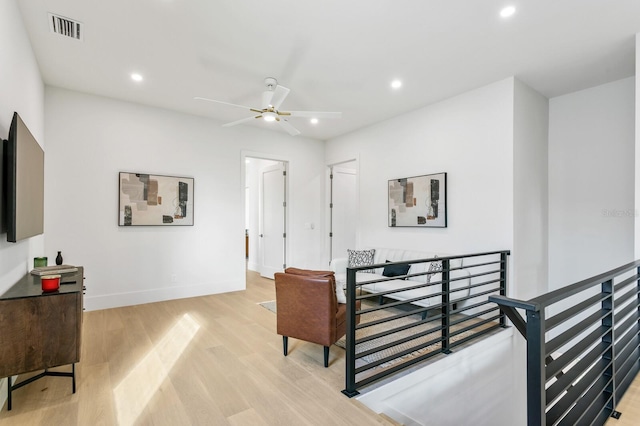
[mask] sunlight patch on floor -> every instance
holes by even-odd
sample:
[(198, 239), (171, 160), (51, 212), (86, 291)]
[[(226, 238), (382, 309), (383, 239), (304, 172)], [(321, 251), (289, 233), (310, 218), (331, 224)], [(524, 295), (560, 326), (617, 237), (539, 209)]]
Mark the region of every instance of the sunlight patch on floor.
[(169, 372), (186, 348), (197, 332), (200, 326), (189, 314), (185, 314), (163, 337), (114, 389), (114, 396), (119, 425), (133, 425), (167, 376)]

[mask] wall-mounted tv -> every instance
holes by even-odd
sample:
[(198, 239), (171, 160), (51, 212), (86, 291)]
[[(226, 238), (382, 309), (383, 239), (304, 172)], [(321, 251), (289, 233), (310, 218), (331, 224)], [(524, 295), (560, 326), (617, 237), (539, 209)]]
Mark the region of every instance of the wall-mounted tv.
[(15, 111), (11, 124), (8, 139), (4, 141), (3, 164), (3, 203), (2, 207), (8, 242), (15, 242), (44, 233), (44, 152), (19, 115)]

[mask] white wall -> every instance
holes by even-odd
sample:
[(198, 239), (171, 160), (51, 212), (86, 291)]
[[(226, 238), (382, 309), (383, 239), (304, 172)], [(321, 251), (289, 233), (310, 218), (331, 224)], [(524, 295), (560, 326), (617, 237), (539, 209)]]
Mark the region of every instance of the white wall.
[[(493, 250), (511, 249), (513, 238), (513, 127), (513, 79), (509, 78), (444, 101), (332, 140), (327, 141), (327, 165), (349, 158), (359, 158), (359, 191), (358, 246), (377, 246), (459, 254)], [(387, 220), (388, 180), (441, 172), (448, 172), (448, 228), (389, 228)]]
[[(85, 266), (87, 292), (85, 300), (88, 310), (244, 289), (245, 285), (244, 161), (241, 152), (248, 151), (279, 156), (290, 164), (290, 264), (302, 267), (321, 266), (322, 228), (311, 234), (302, 224), (312, 218), (315, 223), (324, 223), (324, 212), (319, 207), (324, 189), (323, 142), (247, 127), (221, 128), (220, 123), (206, 119), (51, 87), (46, 87), (46, 132), (48, 143), (45, 197), (46, 211), (45, 218), (47, 252), (62, 251), (66, 263)], [(129, 171), (194, 177), (194, 227), (118, 227), (118, 171)]]
[(513, 284), (509, 291), (510, 297), (526, 300), (546, 292), (548, 280), (548, 171), (547, 163), (548, 155), (548, 100), (544, 97), (519, 81), (515, 79), (514, 96), (514, 156), (513, 160), (514, 180), (514, 207)]
[[(44, 87), (40, 74), (16, 1), (12, 0), (0, 1), (0, 52), (2, 52), (2, 63), (0, 70), (0, 140), (7, 138), (14, 110), (18, 112), (34, 136), (44, 149), (44, 126), (43, 119)], [(0, 235), (0, 294), (2, 294), (33, 267), (32, 257), (53, 254), (44, 252), (44, 236), (38, 236), (16, 243), (6, 242), (6, 231)], [(0, 379), (0, 406), (2, 406), (7, 396), (5, 379)], [(47, 152), (44, 161), (48, 161)], [(2, 156), (0, 148), (0, 160)]]
[[(43, 148), (45, 144), (43, 118), (44, 88), (37, 64), (15, 0), (0, 1), (0, 51), (3, 59), (0, 68), (0, 140), (8, 137), (9, 129), (14, 111), (18, 112)], [(0, 295), (33, 267), (32, 257), (46, 255), (51, 256), (56, 254), (44, 252), (43, 236), (38, 236), (16, 243), (7, 243), (5, 233), (0, 233)], [(45, 163), (49, 156), (45, 153)]]
[(551, 99), (549, 105), (549, 290), (565, 286), (621, 265), (634, 259), (634, 223), (635, 219), (634, 186), (634, 129), (635, 77), (622, 80)]
[[(635, 90), (635, 114), (634, 118), (635, 128), (635, 154), (634, 158), (635, 162), (635, 177), (634, 181), (635, 185), (634, 191), (635, 199), (635, 214), (634, 227), (635, 225), (634, 238), (635, 242), (634, 247), (634, 259), (640, 258), (640, 214), (637, 213), (640, 212), (640, 168), (637, 166), (640, 165), (640, 93)], [(636, 53), (635, 57), (636, 61), (636, 70), (640, 70), (640, 32), (636, 36), (635, 45)], [(640, 72), (636, 72), (635, 79), (635, 87), (640, 87)]]

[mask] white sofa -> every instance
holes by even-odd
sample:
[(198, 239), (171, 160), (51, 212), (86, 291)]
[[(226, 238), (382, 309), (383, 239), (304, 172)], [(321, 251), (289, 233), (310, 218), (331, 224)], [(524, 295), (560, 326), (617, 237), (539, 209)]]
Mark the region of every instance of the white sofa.
[[(362, 285), (362, 289), (370, 293), (377, 293), (394, 289), (400, 287), (407, 287), (427, 283), (427, 274), (406, 279), (393, 279), (383, 276), (384, 267), (374, 268), (374, 273), (356, 272), (356, 281), (360, 283), (371, 280), (388, 279), (385, 281)], [(449, 256), (443, 253), (431, 253), (398, 249), (380, 248), (371, 248), (375, 250), (373, 264), (384, 264), (388, 261), (395, 262), (420, 259), (432, 259), (437, 262), (437, 258)], [(400, 300), (405, 300), (441, 292), (441, 284), (393, 293), (385, 294), (384, 297)], [(348, 258), (335, 258), (331, 262), (331, 269), (335, 272), (336, 282), (346, 288), (346, 271), (348, 264)], [(450, 290), (461, 289), (470, 285), (470, 273), (466, 270), (451, 270), (449, 279), (457, 279), (451, 282)], [(415, 274), (429, 271), (430, 262), (421, 262), (423, 263), (412, 264), (407, 274)], [(419, 300), (412, 303), (425, 307), (433, 306), (441, 303), (441, 297), (434, 297)], [(469, 288), (451, 293), (450, 301), (455, 301), (469, 295)], [(462, 267), (462, 259), (453, 259), (450, 263), (450, 269)], [(431, 274), (430, 282), (438, 282), (442, 280), (442, 274), (439, 272)]]

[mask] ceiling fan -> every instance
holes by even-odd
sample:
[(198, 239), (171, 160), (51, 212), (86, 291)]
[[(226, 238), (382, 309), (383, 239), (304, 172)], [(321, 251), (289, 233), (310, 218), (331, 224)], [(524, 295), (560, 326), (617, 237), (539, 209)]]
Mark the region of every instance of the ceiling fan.
[(229, 127), (248, 122), (253, 120), (262, 118), (265, 122), (277, 122), (286, 131), (293, 136), (300, 134), (298, 130), (288, 122), (287, 118), (292, 117), (305, 117), (313, 119), (328, 118), (341, 118), (341, 112), (301, 111), (284, 111), (278, 110), (290, 91), (288, 88), (278, 85), (276, 79), (269, 77), (264, 80), (267, 89), (262, 94), (262, 103), (261, 108), (254, 108), (206, 98), (196, 97), (194, 99), (222, 104), (240, 108), (256, 113), (257, 115), (224, 124), (223, 127)]

